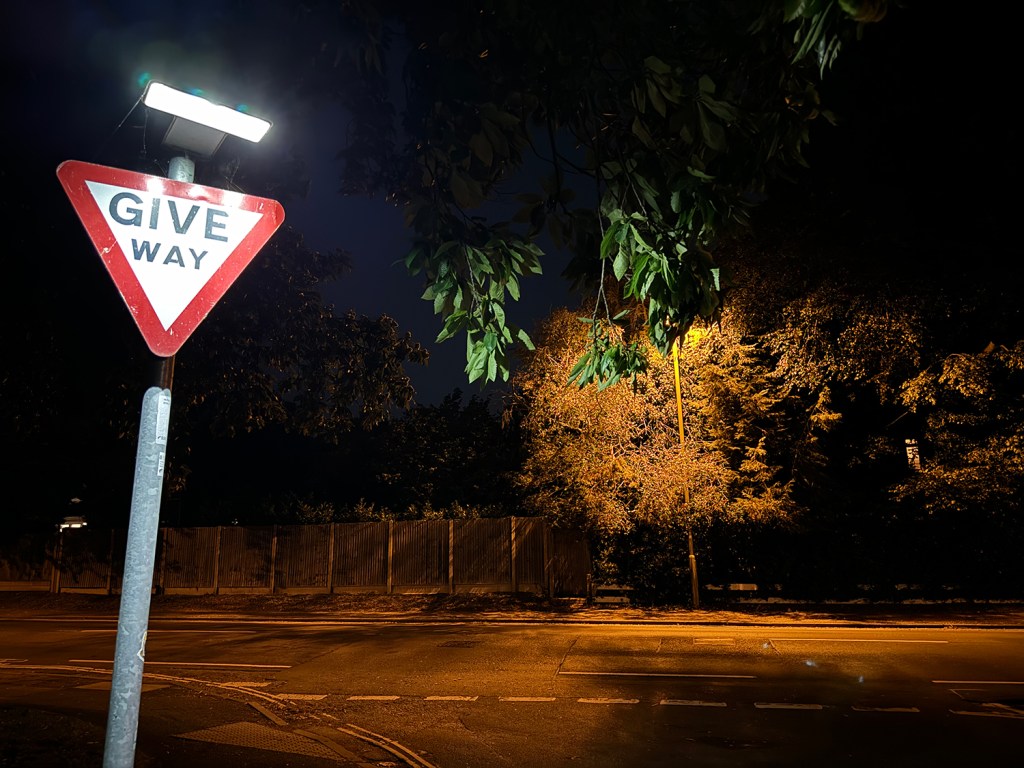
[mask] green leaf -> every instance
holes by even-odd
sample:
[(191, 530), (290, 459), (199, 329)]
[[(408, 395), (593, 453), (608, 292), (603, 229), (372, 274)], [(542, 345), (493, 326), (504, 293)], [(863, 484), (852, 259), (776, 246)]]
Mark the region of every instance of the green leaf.
[(520, 288), (518, 280), (514, 277), (510, 277), (506, 284), (509, 294), (515, 302), (520, 300)]
[(454, 248), (460, 245), (459, 241), (453, 240), (442, 242), (442, 244), (433, 252), (432, 259), (436, 260)]
[(535, 350), (535, 346), (527, 332), (523, 329), (515, 327), (514, 332), (515, 337), (529, 350), (531, 351)]
[(452, 194), (457, 204), (464, 209), (474, 208), (483, 203), (484, 199), (479, 183), (474, 179), (456, 168), (452, 170), (449, 182)]
[(503, 307), (499, 302), (492, 301), (489, 305), (492, 314), (496, 322), (503, 327), (505, 324), (505, 312)]
[(491, 143), (483, 133), (476, 133), (470, 138), (469, 143), (470, 148), (475, 156), (480, 160), (483, 165), (489, 168), (491, 166), (493, 158), (493, 148)]
[(613, 272), (617, 280), (621, 280), (628, 269), (629, 265), (629, 260), (625, 252), (620, 248), (613, 262)]
[(671, 72), (671, 68), (663, 61), (654, 55), (648, 57), (644, 60), (644, 64), (647, 69), (657, 74), (667, 74)]
[(601, 259), (607, 259), (610, 255), (613, 244), (617, 242), (617, 235), (622, 226), (622, 221), (619, 220), (611, 222), (606, 230), (602, 240), (599, 253)]
[(448, 298), (448, 289), (443, 292), (439, 292), (434, 296), (433, 305), (435, 314), (440, 314), (443, 310)]
[(639, 116), (635, 116), (631, 128), (632, 133), (647, 147), (651, 149), (655, 148), (654, 140), (646, 127), (641, 121)]
[(486, 381), (495, 381), (497, 372), (497, 360), (494, 352), (489, 352), (487, 359), (487, 376)]
[(647, 93), (652, 105), (655, 109), (662, 117), (666, 117), (666, 103), (658, 86), (652, 79), (647, 79)]

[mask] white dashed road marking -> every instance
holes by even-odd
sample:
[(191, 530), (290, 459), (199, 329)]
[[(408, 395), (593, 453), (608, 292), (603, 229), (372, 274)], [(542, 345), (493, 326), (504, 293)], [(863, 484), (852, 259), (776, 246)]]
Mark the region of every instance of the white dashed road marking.
[(425, 697), (425, 700), (430, 701), (477, 701), (479, 697), (477, 696), (460, 696), (456, 695), (454, 696), (429, 696)]
[(563, 671), (559, 670), (558, 675), (565, 676), (624, 677), (690, 678), (719, 679), (756, 679), (756, 675), (712, 674), (682, 673), (632, 672), (575, 671)]
[[(220, 668), (274, 669), (291, 669), (290, 665), (247, 664), (235, 663), (191, 662), (186, 661), (176, 662), (168, 662), (152, 661), (146, 660), (145, 667), (162, 666), (187, 667)], [(69, 659), (67, 663), (80, 663), (113, 664), (113, 660), (83, 659)]]
[(894, 644), (948, 644), (949, 641), (945, 640), (903, 639), (851, 638), (813, 637), (784, 637), (782, 638), (772, 638), (772, 642), (811, 642), (842, 643), (871, 643)]
[(711, 707), (727, 707), (727, 702), (712, 701), (664, 699), (659, 702), (659, 705), (674, 706)]
[(786, 703), (755, 702), (754, 707), (760, 709), (775, 709), (798, 710), (820, 710), (824, 709), (823, 705), (818, 704)]
[(499, 701), (510, 702), (531, 702), (535, 703), (542, 702), (552, 702), (556, 701), (556, 697), (518, 697), (512, 696), (510, 697), (499, 697)]

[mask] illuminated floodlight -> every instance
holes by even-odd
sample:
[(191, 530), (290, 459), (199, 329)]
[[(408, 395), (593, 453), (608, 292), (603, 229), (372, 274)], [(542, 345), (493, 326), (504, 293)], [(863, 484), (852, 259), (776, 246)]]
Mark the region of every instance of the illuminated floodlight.
[(59, 530), (62, 531), (69, 529), (78, 529), (86, 526), (88, 521), (82, 516), (66, 516), (62, 522), (58, 526)]
[(260, 141), (271, 126), (270, 122), (226, 106), (213, 103), (206, 99), (156, 82), (149, 82), (142, 100), (146, 106), (170, 114), (174, 118), (163, 139), (164, 144), (193, 152), (201, 156), (210, 157), (214, 155), (227, 133), (255, 143)]

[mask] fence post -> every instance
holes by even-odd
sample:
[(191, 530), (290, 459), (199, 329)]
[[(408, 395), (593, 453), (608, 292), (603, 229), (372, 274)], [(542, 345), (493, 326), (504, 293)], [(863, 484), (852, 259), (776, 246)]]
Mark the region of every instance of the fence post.
[(454, 573), (454, 520), (448, 520), (448, 590), (449, 594), (453, 594), (455, 590)]
[(328, 594), (333, 594), (334, 557), (335, 537), (336, 523), (331, 523), (327, 525), (328, 537), (328, 549), (326, 585)]
[(551, 548), (551, 530), (547, 520), (542, 520), (542, 532), (543, 582), (549, 598), (554, 598), (553, 579), (553, 570), (551, 566), (551, 561), (552, 555)]
[(63, 567), (63, 553), (64, 531), (59, 531), (55, 549), (54, 565), (52, 577), (52, 590), (55, 594), (59, 594), (61, 590), (61, 578)]
[(161, 530), (161, 543), (160, 550), (161, 554), (157, 588), (157, 594), (161, 593), (165, 591), (165, 577), (167, 554), (167, 545), (168, 531), (166, 527)]
[(214, 545), (215, 549), (214, 554), (214, 566), (213, 589), (214, 596), (219, 594), (219, 576), (221, 568), (221, 546), (222, 526), (218, 525)]
[(514, 515), (510, 519), (510, 550), (511, 572), (511, 587), (513, 593), (518, 593), (517, 557), (517, 549), (518, 547), (516, 535), (516, 519)]
[(107, 561), (107, 569), (105, 590), (105, 594), (108, 596), (112, 595), (112, 584), (113, 558), (115, 538), (115, 529), (111, 527)]
[(389, 520), (387, 524), (388, 528), (387, 557), (387, 593), (390, 594), (393, 592), (393, 565), (394, 535), (394, 521)]
[(274, 523), (272, 531), (271, 553), (270, 560), (270, 593), (274, 594), (276, 590), (277, 551), (278, 539), (278, 526)]

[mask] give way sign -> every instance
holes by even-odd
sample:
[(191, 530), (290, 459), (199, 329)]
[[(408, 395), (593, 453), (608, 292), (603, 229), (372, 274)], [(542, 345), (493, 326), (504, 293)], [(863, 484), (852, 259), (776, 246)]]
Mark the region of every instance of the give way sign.
[(161, 358), (173, 356), (284, 220), (284, 208), (274, 200), (78, 161), (66, 161), (57, 168), (57, 175), (81, 221), (152, 352)]

